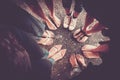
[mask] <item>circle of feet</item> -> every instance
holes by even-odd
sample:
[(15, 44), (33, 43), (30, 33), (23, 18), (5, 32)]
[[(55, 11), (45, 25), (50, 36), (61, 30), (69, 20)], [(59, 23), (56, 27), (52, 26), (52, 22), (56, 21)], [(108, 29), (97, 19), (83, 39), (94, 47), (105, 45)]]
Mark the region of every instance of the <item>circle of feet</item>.
[[(101, 33), (102, 32), (95, 33), (93, 36), (89, 37), (87, 41), (83, 43), (78, 42), (74, 37), (73, 39), (73, 34), (76, 29), (72, 31), (70, 31), (67, 29), (63, 28), (63, 26), (60, 27), (56, 30), (51, 31), (54, 33), (53, 42), (51, 45), (42, 45), (42, 47), (43, 47), (49, 51), (54, 45), (62, 45), (62, 49), (67, 49), (65, 56), (61, 59), (62, 60), (56, 61), (58, 62), (54, 64), (52, 72), (52, 76), (54, 79), (55, 80), (59, 79), (64, 80), (60, 78), (64, 78), (69, 79), (75, 76), (80, 74), (80, 72), (84, 70), (84, 68), (80, 63), (79, 67), (79, 70), (74, 71), (75, 69), (71, 67), (70, 60), (69, 62), (70, 55), (76, 53), (74, 54), (79, 54), (83, 55), (81, 48), (85, 45), (88, 44), (97, 45), (99, 41), (103, 41), (106, 40), (106, 36), (105, 38)], [(86, 65), (90, 65), (88, 64), (91, 63), (94, 65), (100, 65), (102, 63), (102, 59), (101, 58), (91, 59), (93, 58), (89, 59), (84, 57)], [(78, 72), (78, 73), (75, 72), (79, 71)], [(70, 74), (73, 73), (72, 75)], [(48, 30), (47, 28), (46, 30)]]

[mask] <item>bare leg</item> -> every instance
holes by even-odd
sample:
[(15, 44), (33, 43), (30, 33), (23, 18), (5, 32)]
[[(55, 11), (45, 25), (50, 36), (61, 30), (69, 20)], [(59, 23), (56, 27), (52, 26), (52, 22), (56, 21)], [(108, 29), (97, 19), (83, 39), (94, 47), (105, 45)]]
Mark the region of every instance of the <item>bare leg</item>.
[(105, 28), (104, 26), (98, 23), (96, 24), (92, 27), (93, 28), (88, 31), (85, 32), (88, 34), (94, 33), (100, 31)]
[(86, 32), (86, 30), (89, 24), (90, 25), (94, 20), (94, 18), (90, 17), (88, 14), (86, 15), (85, 24), (83, 28), (83, 31)]
[(50, 16), (52, 20), (53, 20), (57, 27), (60, 27), (61, 22), (59, 18), (58, 20), (58, 18), (55, 14), (53, 6), (53, 0), (45, 0), (45, 2), (47, 6), (50, 11)]

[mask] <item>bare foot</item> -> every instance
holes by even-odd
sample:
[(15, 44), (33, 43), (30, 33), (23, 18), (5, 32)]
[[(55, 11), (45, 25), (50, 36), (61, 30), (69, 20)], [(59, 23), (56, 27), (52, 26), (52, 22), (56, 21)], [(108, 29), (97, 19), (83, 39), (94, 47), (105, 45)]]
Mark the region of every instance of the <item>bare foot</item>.
[(45, 30), (42, 36), (43, 37), (53, 38), (54, 37), (54, 33), (52, 31), (46, 30)]
[(78, 29), (73, 33), (73, 37), (76, 38), (77, 41), (82, 43), (86, 41), (88, 39), (88, 35), (85, 35), (87, 34), (83, 31), (79, 29)]
[(54, 45), (49, 51), (49, 53), (48, 58), (53, 57), (51, 56), (55, 55), (56, 52), (57, 54), (58, 50), (59, 52), (62, 47), (62, 45)]
[(87, 64), (85, 62), (85, 58), (81, 55), (80, 54), (76, 54), (77, 61), (81, 63), (83, 65), (81, 66), (87, 67)]
[(53, 61), (57, 61), (63, 58), (66, 52), (66, 49), (63, 49), (61, 50), (51, 57), (53, 59), (55, 60)]
[(73, 68), (75, 67), (79, 67), (79, 66), (76, 59), (75, 54), (71, 54), (70, 59), (69, 60)]
[(38, 42), (38, 44), (47, 45), (51, 45), (53, 43), (53, 39), (51, 38), (41, 38)]
[(83, 53), (86, 58), (100, 58), (100, 57), (99, 53), (96, 53), (84, 51)]
[(61, 21), (55, 14), (52, 16), (50, 16), (52, 20), (53, 20), (57, 27), (60, 27), (61, 23)]
[(57, 28), (56, 27), (49, 18), (47, 18), (47, 16), (45, 21), (47, 25), (50, 30), (56, 30)]
[(97, 48), (97, 46), (89, 45), (84, 45), (82, 48), (83, 51), (90, 51)]

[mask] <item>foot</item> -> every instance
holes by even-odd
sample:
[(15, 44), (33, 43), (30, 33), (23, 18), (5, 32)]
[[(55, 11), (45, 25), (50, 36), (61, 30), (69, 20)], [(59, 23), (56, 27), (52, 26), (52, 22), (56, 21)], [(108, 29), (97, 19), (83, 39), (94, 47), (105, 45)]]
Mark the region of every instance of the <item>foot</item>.
[(41, 38), (38, 42), (38, 44), (47, 45), (51, 45), (53, 43), (53, 39), (51, 38)]
[(55, 55), (56, 52), (57, 54), (58, 50), (59, 52), (62, 47), (62, 45), (56, 45), (52, 47), (49, 51), (49, 53), (48, 58), (53, 57), (51, 56)]
[(49, 18), (46, 17), (46, 18), (45, 22), (50, 30), (56, 30), (57, 28), (56, 27)]
[(63, 26), (64, 28), (68, 28), (68, 27), (70, 23), (71, 16), (66, 15), (64, 19)]
[(45, 30), (42, 36), (43, 37), (49, 38), (53, 38), (54, 37), (54, 33), (52, 31), (46, 30)]
[(92, 51), (92, 50), (97, 48), (97, 46), (89, 45), (84, 45), (82, 48), (83, 51)]
[(76, 59), (75, 54), (71, 54), (70, 59), (69, 58), (70, 63), (74, 69), (74, 67), (79, 67), (79, 66)]
[(63, 49), (61, 50), (51, 57), (53, 59), (55, 60), (53, 61), (57, 61), (63, 58), (66, 52), (66, 49)]
[(61, 21), (55, 14), (52, 16), (50, 16), (52, 20), (53, 20), (57, 27), (60, 27), (61, 23)]
[(84, 56), (87, 58), (92, 59), (90, 58), (94, 58), (97, 59), (95, 58), (100, 58), (100, 57), (99, 53), (95, 53), (91, 52), (83, 51)]
[(75, 29), (77, 21), (77, 18), (72, 18), (69, 26), (69, 30), (71, 31)]
[(76, 54), (77, 61), (82, 64), (83, 67), (87, 67), (87, 64), (85, 63), (85, 59), (82, 55), (78, 54)]
[(77, 41), (82, 43), (86, 41), (90, 35), (89, 36), (82, 30), (78, 29), (73, 33), (73, 37), (76, 38)]

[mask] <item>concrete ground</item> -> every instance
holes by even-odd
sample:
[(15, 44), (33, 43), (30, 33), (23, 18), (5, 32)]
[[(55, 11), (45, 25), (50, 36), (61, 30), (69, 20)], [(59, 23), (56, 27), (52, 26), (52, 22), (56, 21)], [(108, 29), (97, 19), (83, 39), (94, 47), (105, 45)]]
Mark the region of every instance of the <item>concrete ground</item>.
[[(54, 45), (61, 44), (64, 46), (61, 48), (66, 48), (67, 50), (66, 54), (63, 59), (60, 60), (54, 64), (52, 71), (52, 76), (51, 74), (52, 80), (69, 80), (71, 78), (70, 73), (71, 70), (72, 72), (72, 68), (69, 62), (70, 53), (71, 54), (75, 53), (82, 54), (81, 49), (81, 47), (85, 45), (86, 44), (98, 45), (98, 42), (102, 41), (109, 40), (109, 38), (102, 35), (101, 32), (94, 33), (92, 36), (90, 36), (88, 40), (84, 43), (80, 43), (76, 41), (73, 37), (73, 32), (77, 29), (82, 27), (84, 24), (86, 13), (84, 9), (83, 9), (81, 13), (79, 14), (77, 22), (77, 26), (76, 26), (75, 30), (71, 31), (67, 30), (69, 29), (64, 29), (62, 23), (60, 27), (61, 28), (56, 29), (58, 30), (52, 31), (55, 35), (54, 42), (52, 45), (48, 46), (42, 46), (44, 47), (48, 50)], [(53, 0), (54, 2), (54, 8), (56, 16), (63, 22), (65, 15), (65, 11), (62, 5), (62, 0)], [(102, 59), (86, 59), (86, 61), (87, 65), (90, 61), (91, 62), (95, 65), (100, 65), (102, 63)], [(49, 11), (46, 6), (44, 2), (44, 0), (39, 0), (41, 6), (44, 12), (48, 17), (49, 15)], [(71, 8), (71, 10), (73, 10), (74, 6), (74, 0)], [(83, 71), (82, 69), (81, 67), (81, 71)]]

